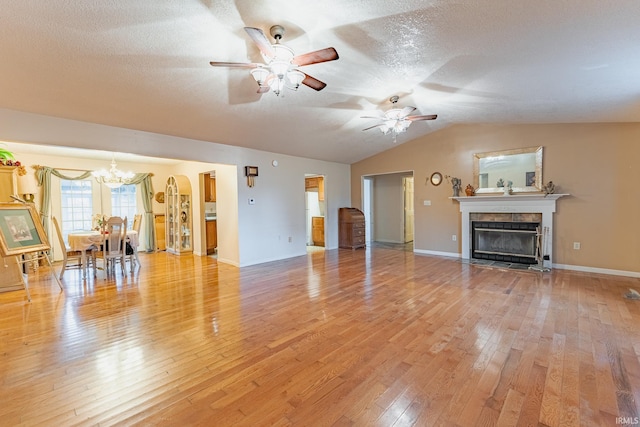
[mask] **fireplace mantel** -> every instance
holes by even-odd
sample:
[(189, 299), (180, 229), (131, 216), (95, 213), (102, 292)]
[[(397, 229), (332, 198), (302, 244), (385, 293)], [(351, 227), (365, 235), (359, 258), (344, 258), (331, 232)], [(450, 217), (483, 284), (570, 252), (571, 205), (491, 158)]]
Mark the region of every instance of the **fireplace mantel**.
[(505, 213), (542, 213), (542, 227), (548, 229), (548, 237), (549, 241), (544, 250), (544, 255), (547, 255), (549, 259), (544, 261), (545, 267), (551, 267), (553, 262), (552, 254), (553, 242), (553, 215), (556, 210), (556, 201), (560, 198), (570, 194), (518, 194), (514, 195), (473, 196), (467, 197), (451, 197), (460, 203), (462, 233), (461, 237), (462, 251), (461, 257), (468, 260), (471, 256), (471, 236), (470, 213), (494, 213), (498, 212)]

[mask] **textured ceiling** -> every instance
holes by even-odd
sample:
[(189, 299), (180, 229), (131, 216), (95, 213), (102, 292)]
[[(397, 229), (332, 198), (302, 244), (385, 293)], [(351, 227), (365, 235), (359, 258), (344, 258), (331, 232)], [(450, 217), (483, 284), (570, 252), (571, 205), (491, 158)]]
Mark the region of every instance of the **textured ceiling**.
[[(571, 0), (534, 2), (526, 0), (444, 1), (365, 1), (329, 0), (314, 2), (293, 1), (99, 0), (0, 0), (0, 107), (10, 109), (344, 163), (350, 163), (393, 147), (392, 137), (375, 130), (361, 131), (375, 122), (359, 118), (390, 107), (388, 97), (400, 94), (399, 106), (415, 105), (418, 114), (438, 114), (438, 120), (413, 123), (407, 133), (398, 137), (398, 144), (456, 123), (640, 122), (640, 2), (636, 0)], [(266, 34), (274, 23), (286, 27), (283, 42), (298, 54), (333, 46), (341, 57), (337, 61), (307, 66), (302, 70), (328, 84), (320, 93), (305, 86), (280, 98), (271, 93), (261, 95), (247, 70), (210, 67), (209, 61), (259, 62), (258, 50), (242, 27), (260, 27)]]

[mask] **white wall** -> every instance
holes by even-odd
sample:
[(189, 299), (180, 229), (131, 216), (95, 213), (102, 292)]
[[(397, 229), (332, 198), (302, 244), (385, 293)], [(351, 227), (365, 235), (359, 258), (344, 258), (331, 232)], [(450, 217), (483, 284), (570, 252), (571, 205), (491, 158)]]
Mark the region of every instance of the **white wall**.
[[(349, 165), (290, 156), (208, 142), (75, 121), (0, 109), (0, 140), (81, 148), (87, 148), (206, 163), (198, 167), (186, 163), (165, 171), (166, 175), (177, 173), (188, 175), (193, 188), (198, 188), (198, 173), (215, 169), (219, 217), (227, 211), (230, 224), (218, 224), (218, 236), (221, 241), (227, 233), (238, 229), (237, 248), (223, 248), (219, 245), (219, 261), (243, 266), (305, 254), (305, 174), (312, 173), (325, 176), (326, 217), (325, 224), (327, 237), (326, 248), (338, 248), (337, 208), (351, 205)], [(247, 186), (243, 171), (246, 165), (257, 166), (260, 172), (253, 189)], [(201, 236), (200, 207), (194, 206), (194, 223), (199, 227), (194, 233)], [(156, 193), (164, 188), (164, 180), (157, 181), (158, 176), (153, 182)], [(207, 253), (203, 249), (201, 239), (196, 239), (195, 249), (200, 253)], [(82, 169), (104, 168), (104, 160), (97, 167), (83, 162)], [(231, 195), (225, 199), (224, 194), (237, 194), (237, 201), (231, 202)], [(249, 205), (248, 198), (254, 198), (257, 204)], [(272, 160), (278, 160), (278, 167), (272, 166)], [(138, 168), (130, 167), (135, 172), (139, 172)]]

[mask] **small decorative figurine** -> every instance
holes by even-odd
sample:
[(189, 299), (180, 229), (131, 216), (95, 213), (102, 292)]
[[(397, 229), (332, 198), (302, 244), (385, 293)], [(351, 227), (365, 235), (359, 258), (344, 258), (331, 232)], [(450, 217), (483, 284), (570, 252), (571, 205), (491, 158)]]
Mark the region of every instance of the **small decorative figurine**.
[(496, 187), (500, 187), (498, 188), (504, 187), (504, 182), (502, 178), (501, 178), (497, 181), (496, 186)]
[(542, 187), (542, 189), (545, 194), (545, 195), (552, 194), (555, 192), (555, 184), (551, 181), (550, 181)]
[(513, 185), (512, 181), (507, 181), (506, 185), (504, 185), (504, 195), (507, 196), (512, 194), (512, 185)]
[(462, 184), (461, 179), (456, 177), (452, 177), (451, 180), (453, 193), (453, 197), (459, 197), (460, 193), (461, 185)]

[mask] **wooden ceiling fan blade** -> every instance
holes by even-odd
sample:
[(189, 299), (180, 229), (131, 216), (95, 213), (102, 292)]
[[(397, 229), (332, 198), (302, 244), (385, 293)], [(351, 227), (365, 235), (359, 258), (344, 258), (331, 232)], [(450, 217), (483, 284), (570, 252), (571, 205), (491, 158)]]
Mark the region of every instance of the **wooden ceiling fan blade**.
[(435, 120), (437, 117), (437, 115), (417, 115), (415, 116), (409, 116), (405, 117), (405, 120), (413, 121), (426, 120)]
[(305, 77), (301, 84), (303, 84), (317, 91), (319, 91), (325, 88), (327, 84), (315, 78), (310, 76), (305, 73), (302, 73), (306, 76)]
[(252, 27), (244, 27), (245, 30), (250, 37), (258, 47), (263, 54), (272, 59), (275, 55), (274, 49), (262, 30)]
[(403, 108), (399, 116), (401, 117), (405, 117), (412, 113), (412, 112), (416, 110), (416, 107), (410, 106), (408, 106)]
[(302, 66), (325, 62), (335, 60), (339, 58), (337, 51), (332, 47), (311, 52), (296, 56), (292, 59), (292, 63), (298, 66)]
[(367, 128), (363, 129), (363, 131), (364, 131), (376, 128), (377, 128), (385, 125), (383, 124), (379, 124), (377, 125), (371, 126)]
[(258, 67), (261, 64), (253, 63), (246, 63), (226, 62), (222, 62), (212, 61), (211, 60), (210, 65), (216, 67), (222, 67), (241, 68), (250, 69)]

